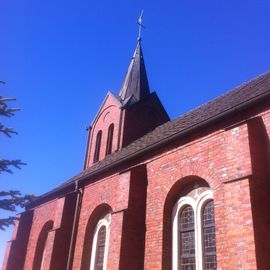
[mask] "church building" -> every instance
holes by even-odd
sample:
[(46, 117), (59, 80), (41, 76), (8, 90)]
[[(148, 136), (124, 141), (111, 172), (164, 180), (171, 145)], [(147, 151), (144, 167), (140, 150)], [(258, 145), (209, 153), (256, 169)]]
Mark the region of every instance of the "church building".
[(140, 35), (119, 94), (108, 92), (89, 128), (84, 168), (82, 172), (29, 204), (24, 212), (20, 214), (11, 239), (8, 243), (2, 270), (266, 270), (270, 270), (270, 87), (270, 71), (171, 121), (156, 92), (150, 91), (141, 43)]

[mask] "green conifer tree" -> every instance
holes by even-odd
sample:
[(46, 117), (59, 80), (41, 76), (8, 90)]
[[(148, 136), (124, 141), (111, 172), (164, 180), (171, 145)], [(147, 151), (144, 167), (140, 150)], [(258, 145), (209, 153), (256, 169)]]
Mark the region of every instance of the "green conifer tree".
[[(13, 212), (16, 212), (18, 206), (24, 208), (26, 204), (31, 201), (35, 197), (32, 195), (22, 195), (20, 191), (16, 190), (11, 190), (7, 191), (0, 191), (0, 209)], [(13, 173), (13, 168), (20, 169), (22, 165), (27, 165), (19, 159), (11, 160), (0, 157), (0, 174), (5, 173), (3, 172), (9, 173)], [(16, 100), (13, 98), (5, 98), (0, 95), (0, 117), (12, 117), (20, 109), (16, 108), (12, 108), (8, 106), (9, 102)], [(14, 224), (17, 217), (13, 215), (6, 218), (0, 218), (0, 230), (4, 230), (10, 225)], [(13, 128), (7, 127), (3, 124), (0, 119), (0, 133), (10, 138), (17, 133)], [(4, 84), (4, 82), (0, 80), (0, 84)]]

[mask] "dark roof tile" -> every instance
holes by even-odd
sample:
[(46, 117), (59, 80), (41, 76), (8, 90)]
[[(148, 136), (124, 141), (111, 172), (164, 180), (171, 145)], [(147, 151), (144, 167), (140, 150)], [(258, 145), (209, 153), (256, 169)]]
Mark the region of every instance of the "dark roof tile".
[(264, 96), (270, 96), (270, 72), (268, 72), (248, 82), (225, 94), (181, 116), (158, 127), (151, 132), (140, 138), (117, 152), (115, 152), (108, 156), (104, 159), (92, 165), (91, 167), (80, 173), (55, 189), (43, 195), (42, 197), (46, 196), (62, 189), (74, 182), (93, 176), (97, 173), (103, 172), (107, 169), (111, 168), (116, 165), (119, 164), (128, 159), (137, 157), (141, 154), (152, 149), (156, 146), (167, 142), (171, 138), (179, 137), (182, 135), (186, 134), (187, 131), (200, 126), (205, 123), (218, 118), (225, 114), (234, 110), (239, 110), (244, 105), (252, 104)]

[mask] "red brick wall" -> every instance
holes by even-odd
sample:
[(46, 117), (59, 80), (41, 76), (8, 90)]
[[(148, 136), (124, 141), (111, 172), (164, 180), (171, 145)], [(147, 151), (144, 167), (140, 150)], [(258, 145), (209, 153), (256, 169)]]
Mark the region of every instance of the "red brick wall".
[(270, 224), (270, 215), (268, 214), (269, 210), (270, 200), (270, 151), (269, 136), (270, 114), (267, 114), (260, 117), (255, 118), (248, 122), (250, 141), (250, 147), (252, 163), (252, 175), (250, 178), (250, 187), (251, 201), (255, 238), (257, 265), (257, 269), (266, 270), (270, 268), (270, 230), (269, 232)]
[(146, 166), (142, 165), (131, 170), (130, 187), (128, 209), (124, 212), (122, 234), (121, 250), (120, 259), (120, 264), (119, 269), (123, 270), (127, 269), (132, 270), (144, 270), (144, 258), (145, 236), (145, 225), (146, 203), (147, 177)]
[(18, 270), (23, 269), (27, 248), (27, 246), (29, 238), (33, 216), (33, 212), (29, 211), (21, 214), (17, 217), (20, 219), (16, 221), (16, 224), (13, 232), (12, 239), (8, 244), (7, 251), (6, 249), (5, 259), (3, 263), (3, 268), (1, 269), (12, 270)]
[(73, 264), (73, 269), (89, 269), (90, 265), (93, 233), (98, 222), (102, 217), (108, 213), (112, 213), (111, 221), (109, 242), (108, 269), (143, 269), (144, 259), (144, 245), (145, 223), (146, 189), (146, 173), (145, 166), (141, 166), (133, 169), (129, 172), (103, 179), (94, 183), (87, 185), (84, 190), (81, 209)]
[[(26, 241), (21, 241), (20, 245), (27, 246), (27, 251), (24, 262), (24, 267), (23, 265), (18, 268), (6, 268), (9, 269), (38, 269), (40, 266), (44, 249), (46, 255), (43, 269), (65, 269), (66, 265), (71, 233), (71, 229), (74, 213), (75, 202), (74, 201), (74, 194), (66, 195), (66, 198), (61, 198), (44, 204), (33, 209), (32, 227), (28, 223), (26, 229), (31, 229)], [(22, 236), (25, 232), (27, 236), (27, 230), (21, 232)], [(22, 253), (15, 252), (17, 255)], [(17, 250), (20, 246), (16, 246)], [(45, 242), (46, 242), (46, 246), (44, 247)]]
[(111, 231), (109, 241), (108, 270), (119, 269), (119, 263), (122, 233), (123, 211), (128, 208), (128, 200), (130, 180), (130, 173), (126, 171), (126, 173), (114, 175), (96, 182), (85, 187), (83, 195), (77, 234), (74, 257), (73, 264), (73, 269), (89, 269), (91, 253), (91, 243), (93, 235), (93, 231), (100, 217), (107, 211), (112, 211), (111, 226)]
[(38, 238), (43, 227), (47, 222), (52, 220), (53, 221), (55, 217), (55, 210), (57, 207), (57, 202), (55, 199), (55, 201), (42, 205), (33, 210), (35, 211), (34, 212), (32, 226), (30, 233), (29, 242), (28, 241), (27, 252), (24, 267), (23, 269), (31, 269), (33, 268), (34, 258), (35, 256)]
[[(163, 154), (147, 164), (148, 179), (146, 225), (147, 230), (146, 234), (145, 269), (171, 269), (171, 212), (174, 204), (178, 198), (176, 193), (181, 194), (181, 190), (185, 187), (186, 181), (191, 181), (200, 178), (205, 180), (213, 191), (216, 210), (216, 223), (217, 251), (218, 261), (220, 269), (240, 269), (238, 263), (241, 262), (241, 269), (255, 269), (256, 265), (256, 260), (254, 254), (254, 245), (252, 215), (250, 202), (249, 183), (245, 177), (251, 176), (251, 162), (249, 148), (249, 140), (247, 124), (243, 123), (229, 129), (216, 131), (196, 140), (193, 140), (183, 146), (180, 142), (178, 148), (174, 148), (171, 152)], [(234, 226), (238, 227), (241, 226), (241, 235), (233, 239), (236, 241), (227, 241)], [(245, 187), (241, 193), (235, 193), (235, 189), (237, 185)], [(249, 246), (242, 253), (237, 249), (236, 242), (244, 249), (245, 245)], [(249, 255), (250, 260), (244, 264), (242, 256), (244, 254)], [(232, 216), (231, 212), (225, 212), (229, 209), (235, 210), (236, 215)], [(227, 234), (228, 223), (232, 227)], [(244, 202), (243, 209), (241, 203), (241, 199)], [(236, 220), (237, 216), (240, 220)], [(226, 268), (230, 264), (230, 268)]]
[[(187, 181), (195, 181), (197, 176), (207, 181), (213, 192), (215, 205), (217, 249), (218, 269), (269, 269), (270, 265), (269, 256), (269, 215), (266, 214), (269, 207), (269, 142), (270, 124), (269, 113), (263, 112), (260, 123), (244, 123), (233, 124), (234, 120), (226, 124), (231, 127), (219, 129), (215, 133), (211, 132), (197, 140), (192, 139), (184, 143), (174, 144), (170, 152), (162, 152), (159, 157), (150, 160), (147, 166), (149, 184), (147, 193), (146, 232), (145, 269), (171, 269), (171, 216), (167, 214), (171, 212), (172, 208), (185, 186)], [(256, 111), (265, 110), (257, 107)], [(241, 121), (246, 117), (241, 115)]]
[(251, 203), (250, 198), (249, 179), (241, 179), (243, 180), (228, 183), (224, 185), (224, 201), (219, 203), (223, 203), (223, 209), (216, 214), (219, 218), (216, 225), (217, 229), (217, 245), (218, 267), (228, 269), (245, 269), (249, 270), (256, 269), (256, 263), (255, 248)]
[(121, 110), (119, 101), (118, 101), (109, 93), (106, 98), (93, 122), (89, 142), (88, 151), (87, 155), (86, 168), (92, 165), (94, 157), (96, 142), (97, 134), (101, 129), (102, 133), (102, 138), (99, 159), (100, 160), (104, 159), (106, 151), (107, 139), (109, 125), (110, 126), (113, 122), (114, 126), (114, 134), (112, 144), (112, 152), (117, 151), (118, 142), (119, 130)]
[(41, 230), (38, 235), (37, 242), (34, 255), (34, 259), (32, 267), (32, 269), (37, 270), (41, 269), (43, 265), (47, 265), (46, 266), (47, 269), (50, 265), (50, 263), (48, 263), (47, 257), (51, 257), (50, 250), (52, 249), (52, 245), (53, 241), (49, 241), (51, 240), (51, 234), (53, 227), (53, 222), (54, 221), (50, 220), (43, 225)]
[(63, 211), (60, 217), (61, 221), (60, 227), (56, 230), (55, 239), (52, 252), (51, 264), (50, 265), (50, 270), (66, 269), (67, 265), (67, 260), (70, 246), (71, 234), (73, 223), (74, 215), (75, 211), (76, 201), (78, 194), (77, 192), (73, 192), (75, 193), (68, 194), (65, 199), (65, 203), (63, 207)]

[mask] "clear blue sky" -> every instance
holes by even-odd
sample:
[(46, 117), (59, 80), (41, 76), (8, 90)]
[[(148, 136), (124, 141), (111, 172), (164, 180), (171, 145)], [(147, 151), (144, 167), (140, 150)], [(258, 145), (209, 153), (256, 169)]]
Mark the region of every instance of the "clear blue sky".
[[(82, 170), (86, 139), (85, 127), (90, 123), (108, 90), (118, 92), (135, 46), (138, 28), (136, 22), (142, 8), (145, 10), (143, 38), (142, 45), (151, 89), (156, 91), (171, 117), (174, 118), (199, 105), (270, 69), (270, 0), (248, 0), (230, 1), (226, 0), (190, 1), (139, 1), (123, 0), (119, 1), (53, 0), (40, 1), (32, 0), (0, 0), (0, 79), (8, 83), (0, 88), (0, 95), (18, 98), (14, 105), (23, 109), (14, 118), (4, 122), (18, 130), (19, 134), (12, 139), (0, 137), (1, 158), (20, 158), (29, 164), (20, 171), (16, 171), (13, 175), (2, 174), (0, 180), (1, 190), (18, 189), (25, 193), (43, 194)], [(10, 239), (10, 230), (4, 233), (0, 231), (0, 264), (6, 241)]]

